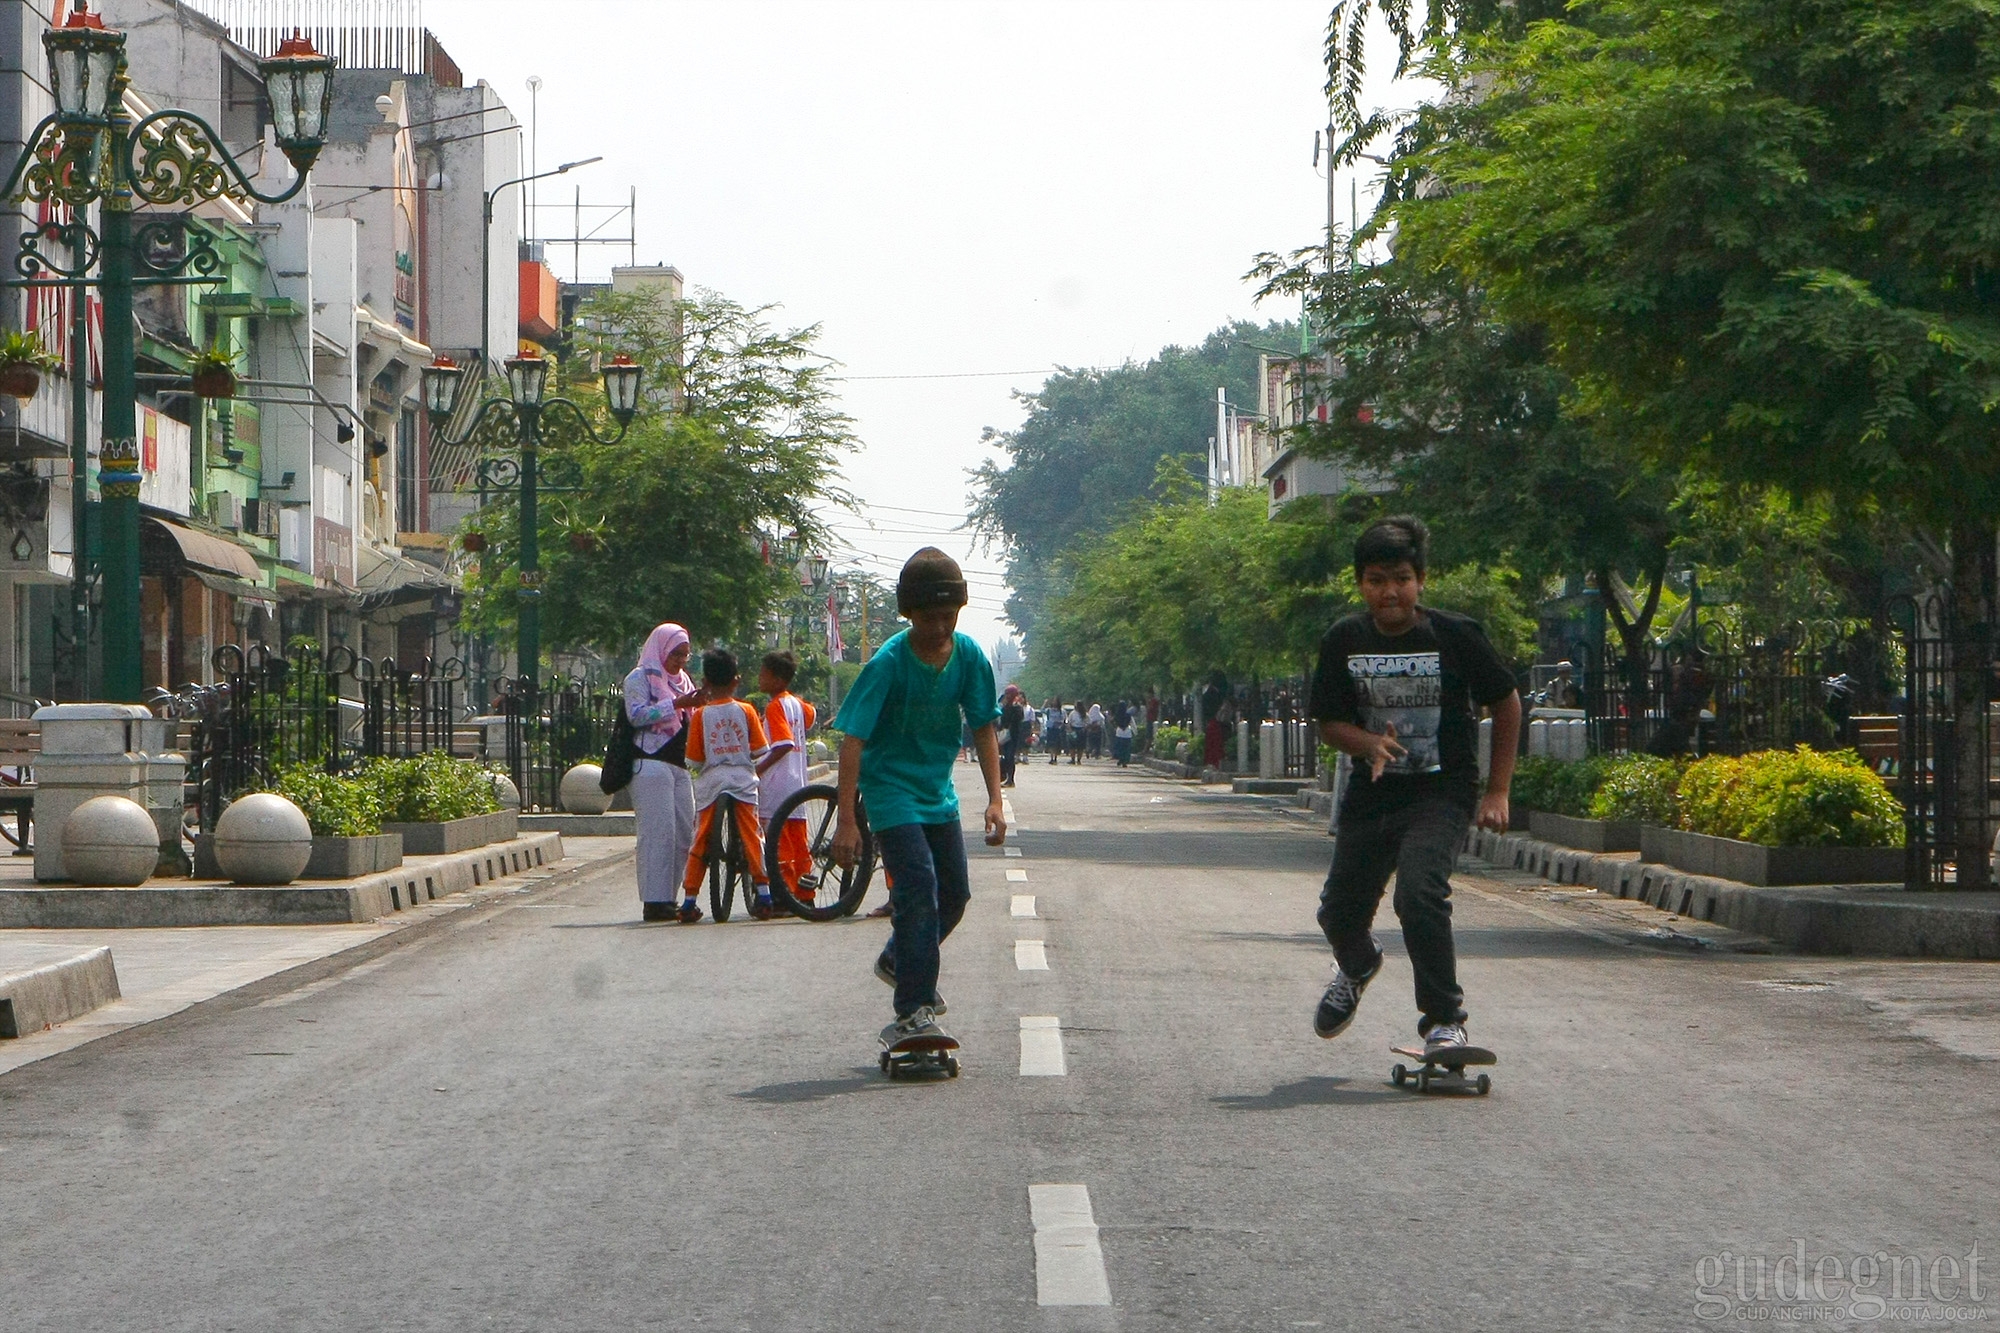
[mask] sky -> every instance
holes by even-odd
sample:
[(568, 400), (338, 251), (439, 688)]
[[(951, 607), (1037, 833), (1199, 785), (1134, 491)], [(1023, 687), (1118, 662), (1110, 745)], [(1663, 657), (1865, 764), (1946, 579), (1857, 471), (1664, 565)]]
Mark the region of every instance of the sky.
[[(605, 160), (541, 186), (540, 234), (570, 235), (570, 201), (621, 203), (637, 188), (638, 262), (674, 264), (689, 281), (750, 305), (777, 304), (774, 323), (822, 328), (822, 349), (842, 365), (841, 401), (866, 446), (843, 464), (860, 512), (828, 511), (843, 545), (829, 555), (889, 577), (914, 548), (936, 543), (964, 562), (973, 595), (960, 626), (990, 647), (1005, 632), (1000, 553), (979, 551), (964, 531), (969, 469), (997, 454), (980, 432), (1017, 426), (1025, 413), (1013, 394), (1034, 389), (1050, 369), (1142, 362), (1170, 343), (1193, 344), (1230, 318), (1288, 318), (1294, 305), (1259, 307), (1243, 277), (1260, 251), (1297, 249), (1324, 234), (1328, 185), (1313, 163), (1314, 133), (1326, 124), (1321, 43), (1330, 0), (1008, 0), (621, 0), (425, 0), (424, 19), (467, 76), (488, 81), (525, 122), (533, 108), (539, 166), (602, 154)], [(585, 250), (583, 278), (601, 277), (624, 251)], [(572, 276), (568, 251), (549, 247), (558, 275)]]

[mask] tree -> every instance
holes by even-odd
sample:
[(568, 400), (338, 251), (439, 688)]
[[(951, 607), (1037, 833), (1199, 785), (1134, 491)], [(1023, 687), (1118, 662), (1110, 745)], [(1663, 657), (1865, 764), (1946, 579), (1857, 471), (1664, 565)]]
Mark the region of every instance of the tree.
[[(2000, 231), (1991, 222), (2000, 212), (2000, 12), (1975, 0), (1718, 0), (1679, 7), (1656, 0), (1601, 0), (1564, 23), (1533, 23), (1520, 38), (1478, 37), (1426, 66), (1451, 92), (1422, 109), (1400, 171), (1431, 184), (1392, 203), (1399, 260), (1464, 273), (1508, 320), (1547, 328), (1552, 360), (1575, 380), (1572, 411), (1666, 467), (1692, 463), (1722, 479), (1879, 502), (1948, 539), (1952, 567), (1955, 705), (1961, 717), (1982, 714), (1993, 633), (1994, 516), (2000, 509)], [(1962, 886), (1987, 883), (1986, 802), (1961, 801), (1958, 864)], [(1983, 727), (1960, 727), (1956, 764), (1965, 775), (1983, 772)]]
[(1222, 386), (1238, 404), (1255, 403), (1258, 353), (1297, 347), (1298, 326), (1279, 322), (1261, 326), (1239, 320), (1218, 330), (1195, 348), (1168, 347), (1146, 363), (1107, 370), (1066, 370), (1050, 377), (1036, 393), (1017, 395), (1028, 411), (1025, 422), (1013, 431), (986, 430), (983, 439), (1008, 455), (1005, 468), (989, 459), (972, 473), (971, 507), (975, 528), (985, 539), (1005, 545), (1010, 588), (1008, 615), (1030, 645), (1043, 609), (1061, 587), (1057, 558), (1081, 536), (1109, 531), (1134, 504), (1154, 497), (1161, 458), (1172, 458), (1186, 477), (1205, 477), (1208, 442), (1215, 432), (1215, 393)]
[[(625, 351), (647, 368), (647, 401), (624, 439), (606, 447), (579, 437), (562, 414), (544, 417), (544, 466), (572, 464), (582, 480), (579, 492), (545, 494), (539, 509), (544, 588), (542, 618), (550, 643), (571, 647), (594, 646), (622, 658), (663, 619), (683, 622), (697, 641), (755, 639), (781, 601), (797, 591), (793, 573), (772, 563), (767, 533), (797, 531), (810, 541), (822, 535), (814, 508), (842, 497), (833, 483), (838, 456), (855, 445), (849, 421), (834, 405), (825, 359), (816, 352), (817, 329), (776, 332), (765, 324), (766, 309), (749, 310), (706, 291), (679, 303), (654, 293), (616, 294), (596, 299), (584, 312), (578, 351), (563, 365), (563, 378), (579, 402), (594, 402), (585, 354), (593, 345)], [(518, 596), (518, 505), (510, 492), (475, 516), (469, 526), (485, 535), (488, 549), (469, 577), (469, 618), (490, 633), (512, 623)]]

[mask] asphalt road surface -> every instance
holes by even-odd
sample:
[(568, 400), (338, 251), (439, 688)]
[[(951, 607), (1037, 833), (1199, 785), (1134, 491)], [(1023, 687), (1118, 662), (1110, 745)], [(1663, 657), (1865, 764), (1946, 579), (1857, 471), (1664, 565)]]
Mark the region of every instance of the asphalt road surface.
[(249, 992), (0, 1076), (0, 1331), (34, 1330), (1221, 1329), (1682, 1329), (1803, 1318), (1833, 1328), (1884, 1322), (2000, 1322), (2000, 1064), (1992, 966), (1805, 961), (1686, 937), (1503, 877), (1461, 881), (1456, 920), (1474, 1039), (1501, 1053), (1489, 1098), (1425, 1096), (1389, 1087), (1390, 1043), (1415, 1035), (1408, 971), (1388, 908), (1379, 923), (1390, 960), (1347, 1035), (1322, 1043), (1309, 1020), (1331, 964), (1311, 917), (1331, 845), (1311, 819), (1134, 773), (1033, 764), (1014, 793), (1018, 858), (973, 844), (973, 906), (946, 950), (942, 986), (966, 1062), (957, 1081), (892, 1085), (874, 1067), (890, 994), (868, 971), (884, 922), (640, 925), (629, 862), (444, 930), (298, 990)]

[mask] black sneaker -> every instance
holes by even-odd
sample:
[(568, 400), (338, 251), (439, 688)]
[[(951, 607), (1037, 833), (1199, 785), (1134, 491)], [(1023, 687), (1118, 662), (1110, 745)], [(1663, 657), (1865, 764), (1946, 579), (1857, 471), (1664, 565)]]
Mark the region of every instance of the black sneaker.
[(1375, 965), (1360, 977), (1350, 977), (1336, 965), (1334, 977), (1325, 990), (1316, 1010), (1313, 1030), (1322, 1038), (1330, 1039), (1345, 1031), (1355, 1017), (1363, 991), (1380, 969), (1379, 957)]
[(672, 921), (676, 919), (677, 913), (676, 905), (671, 902), (644, 902), (642, 906), (642, 919), (649, 922), (660, 921)]
[[(884, 983), (893, 987), (897, 984), (892, 957), (887, 953), (879, 954), (873, 969), (875, 976)], [(934, 990), (930, 1007), (934, 1013), (941, 1016), (948, 1013), (948, 1007), (940, 995)]]

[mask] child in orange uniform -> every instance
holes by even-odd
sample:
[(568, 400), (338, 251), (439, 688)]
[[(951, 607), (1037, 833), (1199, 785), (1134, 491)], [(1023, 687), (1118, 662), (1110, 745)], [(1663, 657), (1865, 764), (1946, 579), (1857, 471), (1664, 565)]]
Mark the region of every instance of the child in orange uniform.
[[(763, 713), (771, 753), (759, 770), (759, 815), (768, 835), (768, 823), (782, 801), (805, 786), (808, 762), (804, 743), (817, 718), (813, 706), (789, 690), (798, 665), (791, 652), (772, 652), (762, 658), (758, 689), (770, 696)], [(779, 855), (780, 880), (802, 901), (812, 902), (814, 894), (807, 813), (802, 809), (789, 818), (780, 834)]]
[(750, 912), (756, 919), (766, 919), (773, 913), (769, 887), (764, 868), (757, 813), (759, 788), (758, 763), (768, 755), (768, 741), (755, 708), (733, 697), (741, 679), (735, 656), (722, 649), (704, 654), (703, 674), (708, 700), (690, 716), (686, 756), (691, 765), (700, 765), (693, 784), (699, 822), (687, 866), (680, 919), (687, 924), (700, 920), (699, 892), (717, 832), (714, 826), (714, 803), (725, 792), (734, 799), (734, 817), (757, 896)]

